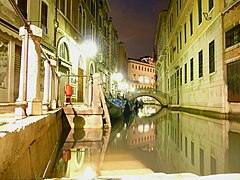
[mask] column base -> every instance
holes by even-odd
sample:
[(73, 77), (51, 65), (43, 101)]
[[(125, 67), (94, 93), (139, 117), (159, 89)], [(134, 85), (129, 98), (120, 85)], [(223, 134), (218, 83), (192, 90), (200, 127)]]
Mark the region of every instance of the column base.
[(15, 114), (15, 118), (18, 119), (22, 119), (26, 117), (28, 115), (26, 114), (27, 102), (25, 101), (17, 101), (16, 103)]
[(27, 113), (27, 115), (42, 115), (42, 101), (28, 101), (28, 106), (26, 111)]
[(42, 106), (42, 111), (43, 113), (47, 113), (49, 110), (49, 103), (43, 103)]
[(57, 107), (57, 101), (56, 100), (52, 100), (50, 103), (50, 109), (56, 109)]

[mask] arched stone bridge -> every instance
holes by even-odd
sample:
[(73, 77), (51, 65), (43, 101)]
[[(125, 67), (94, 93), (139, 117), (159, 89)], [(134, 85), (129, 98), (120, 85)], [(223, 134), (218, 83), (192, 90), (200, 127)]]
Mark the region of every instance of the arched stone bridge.
[(146, 96), (152, 97), (153, 98), (157, 100), (162, 106), (166, 107), (168, 105), (167, 102), (167, 94), (163, 92), (155, 90), (156, 89), (138, 89), (133, 92), (129, 92), (127, 95), (127, 97), (130, 101), (130, 99), (135, 99), (139, 97)]

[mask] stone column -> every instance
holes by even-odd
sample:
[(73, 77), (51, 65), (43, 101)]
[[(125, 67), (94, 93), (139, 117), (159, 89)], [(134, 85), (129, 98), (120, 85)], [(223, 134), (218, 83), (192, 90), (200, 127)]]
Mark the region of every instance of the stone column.
[(92, 100), (92, 106), (93, 108), (97, 108), (101, 107), (100, 95), (99, 88), (99, 83), (101, 83), (100, 73), (99, 75), (99, 73), (95, 73), (94, 75), (93, 73), (93, 92), (92, 97), (93, 95)]
[(58, 76), (56, 76), (56, 83), (57, 81), (56, 86), (56, 92), (57, 106), (60, 107), (61, 105), (60, 92), (60, 77)]
[(51, 59), (50, 62), (51, 62), (50, 75), (50, 108), (52, 109), (56, 109), (57, 106), (55, 92), (55, 86), (56, 88), (55, 84), (56, 78), (55, 80), (56, 76), (55, 72), (54, 70), (56, 66), (56, 61), (55, 61)]
[(42, 102), (40, 98), (40, 57), (41, 53), (40, 44), (42, 37), (42, 29), (36, 26), (32, 25), (30, 25), (30, 29), (32, 30), (32, 34), (29, 38), (28, 55), (28, 66), (27, 87), (27, 100), (28, 106), (26, 111), (28, 116), (29, 115), (41, 115), (42, 113)]
[(92, 76), (89, 76), (87, 90), (86, 92), (88, 93), (86, 94), (88, 101), (87, 99), (88, 103), (87, 101), (88, 106), (92, 106), (92, 102), (93, 98), (92, 95), (93, 97), (93, 81)]
[(20, 74), (19, 91), (19, 95), (17, 100), (16, 101), (17, 107), (18, 105), (20, 106), (15, 108), (15, 112), (16, 118), (21, 118), (26, 116), (26, 107), (21, 106), (19, 105), (23, 105), (27, 106), (26, 96), (27, 90), (27, 78), (28, 54), (28, 50), (29, 36), (28, 31), (24, 28), (26, 27), (21, 27), (19, 31), (19, 35), (22, 37), (22, 41), (21, 60), (21, 65)]
[(43, 103), (43, 111), (46, 112), (49, 110), (49, 81), (50, 77), (49, 79), (50, 75), (50, 65), (48, 61), (49, 60), (45, 60), (44, 64), (45, 68), (44, 81), (44, 88)]

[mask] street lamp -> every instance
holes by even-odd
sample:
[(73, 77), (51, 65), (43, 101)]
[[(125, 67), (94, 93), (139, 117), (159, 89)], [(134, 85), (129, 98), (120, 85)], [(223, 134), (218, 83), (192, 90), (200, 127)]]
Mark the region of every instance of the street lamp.
[(116, 73), (112, 74), (112, 77), (114, 81), (121, 82), (123, 80), (123, 76), (122, 73)]
[(91, 40), (90, 40), (83, 42), (81, 48), (82, 46), (82, 51), (84, 55), (90, 58), (93, 58), (97, 53), (97, 48), (96, 43)]

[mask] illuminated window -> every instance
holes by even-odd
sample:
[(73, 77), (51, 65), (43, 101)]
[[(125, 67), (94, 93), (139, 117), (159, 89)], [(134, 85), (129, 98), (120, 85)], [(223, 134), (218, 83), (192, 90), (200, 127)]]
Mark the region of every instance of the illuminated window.
[(149, 77), (145, 76), (144, 79), (144, 83), (149, 84)]
[(142, 82), (143, 84), (144, 80), (143, 76), (139, 76), (138, 80), (141, 84)]

